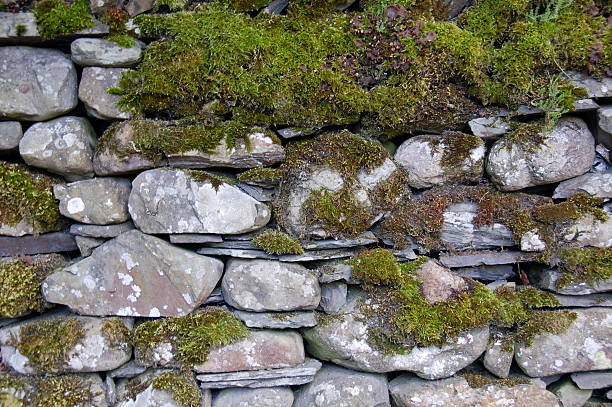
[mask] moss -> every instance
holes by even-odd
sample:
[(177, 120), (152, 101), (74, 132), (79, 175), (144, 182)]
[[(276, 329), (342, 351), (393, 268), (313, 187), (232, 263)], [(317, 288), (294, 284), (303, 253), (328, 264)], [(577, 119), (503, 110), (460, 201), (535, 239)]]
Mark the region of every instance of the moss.
[(402, 277), (401, 269), (391, 250), (380, 248), (376, 248), (361, 252), (347, 263), (352, 265), (352, 276), (366, 284), (387, 285), (395, 285), (399, 283)]
[(37, 390), (36, 392), (34, 406), (39, 407), (68, 407), (92, 405), (95, 398), (101, 394), (94, 394), (91, 389), (91, 383), (87, 380), (78, 376), (59, 376), (57, 377), (51, 377), (40, 379), (37, 383)]
[(240, 12), (256, 11), (268, 5), (269, 1), (267, 0), (219, 0), (219, 3), (227, 5), (227, 7)]
[(50, 255), (33, 259), (28, 257), (0, 262), (0, 316), (14, 318), (33, 311), (41, 312), (45, 309), (47, 304), (41, 294), (41, 285), (45, 278), (54, 271), (57, 267), (62, 266), (65, 262), (61, 255)]
[(226, 176), (215, 174), (209, 172), (198, 170), (184, 170), (188, 177), (194, 181), (200, 183), (210, 183), (216, 192), (220, 186), (224, 184), (234, 185), (237, 182), (233, 178)]
[(162, 319), (143, 323), (135, 330), (133, 344), (144, 358), (148, 358), (158, 345), (165, 343), (172, 344), (173, 352), (176, 356), (177, 360), (186, 365), (200, 364), (205, 362), (211, 350), (217, 347), (225, 346), (248, 336), (248, 331), (241, 321), (225, 310), (217, 307), (209, 307), (201, 311), (189, 316)]
[(534, 311), (531, 318), (518, 327), (516, 334), (516, 341), (527, 346), (531, 346), (534, 340), (538, 335), (547, 334), (560, 334), (566, 331), (577, 317), (575, 312), (564, 310), (558, 311)]
[(167, 391), (180, 406), (189, 407), (201, 407), (201, 393), (198, 385), (192, 374), (181, 373), (174, 371), (169, 371), (157, 376), (151, 381), (153, 389)]
[(281, 171), (277, 169), (271, 168), (252, 168), (238, 175), (238, 179), (242, 182), (255, 185), (266, 187), (277, 185), (280, 181), (281, 177)]
[(52, 39), (62, 35), (73, 33), (94, 26), (93, 17), (89, 10), (89, 4), (87, 0), (75, 0), (72, 4), (62, 0), (41, 0), (34, 5), (34, 14), (36, 18), (38, 31), (44, 39)]
[(25, 34), (27, 30), (27, 28), (25, 25), (21, 24), (17, 24), (15, 27), (16, 33), (17, 36), (21, 36)]
[(298, 317), (298, 315), (297, 313), (287, 312), (283, 312), (281, 313), (273, 313), (271, 316), (271, 317), (280, 321), (287, 321), (292, 318)]
[(512, 387), (525, 384), (529, 384), (532, 382), (530, 380), (525, 378), (519, 377), (512, 377), (501, 379), (496, 378), (486, 375), (477, 374), (473, 373), (460, 373), (459, 376), (463, 378), (467, 381), (469, 386), (473, 388), (479, 388), (491, 385), (502, 387)]
[(470, 162), (471, 156), (474, 150), (480, 147), (484, 150), (484, 143), (481, 138), (460, 132), (446, 132), (440, 137), (434, 137), (430, 138), (430, 143), (432, 148), (443, 147), (443, 153), (440, 162), (444, 171), (449, 177), (461, 180), (464, 178), (464, 168), (466, 164)]
[(110, 347), (116, 349), (126, 349), (130, 347), (131, 337), (131, 331), (123, 322), (120, 318), (112, 317), (110, 318), (106, 318), (101, 328), (102, 335), (105, 339)]
[(278, 231), (273, 231), (269, 230), (262, 233), (253, 239), (252, 243), (256, 246), (264, 250), (266, 253), (279, 255), (288, 254), (304, 254), (304, 249), (298, 240), (293, 238), (285, 233)]
[(609, 281), (612, 277), (612, 248), (569, 248), (564, 249), (559, 252), (561, 262), (560, 269), (563, 273), (556, 283), (556, 288), (561, 289), (570, 285), (583, 284), (593, 287), (599, 283)]
[(130, 48), (134, 46), (136, 42), (135, 38), (129, 35), (125, 34), (114, 34), (110, 35), (106, 38), (107, 40), (115, 43), (125, 48)]
[(62, 368), (67, 362), (69, 352), (85, 337), (85, 332), (81, 322), (77, 318), (63, 317), (54, 317), (28, 323), (22, 326), (19, 331), (18, 338), (11, 338), (9, 344), (14, 347), (23, 355), (28, 358), (29, 362), (38, 369), (43, 372), (49, 373), (60, 372)]
[(59, 209), (52, 192), (53, 178), (31, 172), (21, 165), (0, 162), (0, 223), (9, 226), (14, 226), (23, 221), (32, 224), (39, 233), (57, 230), (60, 226), (60, 218)]
[(31, 404), (31, 397), (32, 389), (28, 381), (25, 377), (16, 375), (17, 374), (2, 372), (4, 373), (0, 373), (0, 404), (6, 407), (24, 407)]
[(109, 34), (106, 39), (119, 45), (126, 48), (129, 48), (134, 46), (136, 42), (135, 38), (128, 34), (126, 24), (129, 19), (129, 15), (123, 7), (119, 6), (113, 6), (106, 9), (101, 19), (103, 22), (109, 25)]
[(177, 11), (184, 10), (187, 5), (189, 2), (189, 0), (155, 0), (155, 10), (159, 10), (164, 7), (171, 11)]

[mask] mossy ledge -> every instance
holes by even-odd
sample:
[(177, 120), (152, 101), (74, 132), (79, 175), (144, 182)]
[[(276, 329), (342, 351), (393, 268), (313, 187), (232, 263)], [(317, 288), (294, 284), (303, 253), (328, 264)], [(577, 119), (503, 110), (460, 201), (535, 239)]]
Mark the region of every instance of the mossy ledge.
[(20, 376), (8, 373), (2, 373), (0, 376), (0, 402), (6, 403), (2, 406), (11, 407), (29, 406), (34, 407), (68, 407), (92, 405), (95, 399), (103, 395), (98, 393), (94, 393), (91, 388), (91, 381), (77, 375), (68, 375), (49, 377), (32, 377)]
[(253, 239), (252, 243), (256, 246), (264, 250), (266, 253), (278, 255), (291, 254), (303, 254), (304, 250), (300, 242), (296, 239), (282, 232), (269, 230), (263, 232)]
[(586, 284), (592, 287), (601, 282), (605, 282), (612, 279), (612, 248), (570, 248), (561, 250), (559, 254), (561, 259), (560, 268), (562, 274), (555, 284), (558, 289), (562, 289), (570, 285), (587, 283)]
[(127, 399), (135, 400), (138, 394), (145, 390), (150, 386), (155, 390), (166, 391), (179, 406), (188, 407), (201, 407), (201, 392), (199, 388), (198, 383), (192, 373), (185, 371), (167, 370), (159, 374), (138, 376), (130, 380), (126, 385)]
[(76, 0), (71, 3), (64, 0), (41, 0), (36, 3), (34, 7), (34, 13), (36, 18), (38, 31), (44, 39), (52, 39), (64, 35), (73, 33), (94, 26), (93, 17), (89, 10), (89, 2), (86, 0)]

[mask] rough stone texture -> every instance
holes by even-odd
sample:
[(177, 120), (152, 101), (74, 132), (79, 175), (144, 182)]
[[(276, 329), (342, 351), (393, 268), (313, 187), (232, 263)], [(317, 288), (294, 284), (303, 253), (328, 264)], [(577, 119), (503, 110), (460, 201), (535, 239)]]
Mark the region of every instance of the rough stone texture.
[(512, 264), (528, 260), (525, 254), (518, 251), (481, 251), (479, 252), (457, 253), (441, 253), (439, 259), (440, 263), (447, 267), (453, 268), (464, 267), (487, 266)]
[(108, 93), (108, 89), (119, 85), (119, 81), (123, 73), (129, 69), (123, 68), (113, 68), (87, 67), (83, 69), (78, 91), (78, 97), (85, 105), (88, 114), (96, 118), (104, 120), (129, 119), (132, 115), (122, 111), (116, 106), (116, 102), (120, 99), (120, 95), (113, 95)]
[(562, 236), (565, 241), (582, 246), (591, 246), (603, 248), (612, 247), (612, 216), (608, 216), (608, 220), (602, 221), (597, 219), (591, 215), (585, 215), (566, 228), (562, 232)]
[(79, 181), (67, 184), (56, 184), (53, 189), (55, 198), (60, 200), (59, 209), (61, 214), (77, 221), (89, 224), (105, 225), (126, 222), (130, 217), (128, 212), (127, 203), (131, 189), (131, 183), (128, 179), (112, 178), (97, 178), (89, 180)]
[[(35, 365), (26, 357), (19, 352), (17, 348), (10, 345), (13, 339), (20, 343), (20, 329), (27, 325), (38, 321), (52, 319), (57, 316), (65, 317), (69, 314), (61, 313), (59, 314), (46, 314), (45, 316), (29, 319), (23, 322), (19, 322), (0, 329), (0, 339), (2, 358), (3, 362), (19, 373), (28, 374), (83, 372), (93, 372), (111, 370), (116, 368), (127, 362), (131, 358), (132, 348), (128, 343), (124, 343), (119, 346), (110, 342), (102, 331), (106, 319), (102, 318), (71, 316), (82, 324), (84, 331), (84, 337), (69, 351), (63, 364), (55, 369), (48, 369)], [(125, 326), (131, 330), (134, 322), (130, 319), (121, 319)]]
[(126, 6), (126, 9), (130, 16), (134, 16), (145, 12), (152, 9), (155, 4), (155, 0), (129, 0)]
[(418, 188), (426, 188), (460, 182), (477, 182), (482, 176), (486, 149), (483, 141), (475, 136), (465, 136), (474, 138), (478, 146), (470, 150), (460, 164), (448, 167), (445, 161), (450, 146), (444, 143), (444, 138), (434, 135), (422, 135), (413, 137), (401, 144), (395, 154), (395, 160), (401, 164), (408, 172), (408, 182), (411, 187)]
[(573, 195), (579, 193), (584, 193), (603, 198), (612, 198), (612, 170), (600, 173), (588, 173), (560, 183), (554, 192), (553, 198), (568, 198)]
[(557, 281), (563, 274), (557, 269), (542, 269), (542, 267), (535, 266), (527, 269), (527, 274), (531, 284), (540, 288), (566, 295), (583, 295), (609, 291), (612, 291), (612, 279), (604, 281), (596, 282), (589, 284), (585, 282), (574, 284), (570, 284), (562, 288), (557, 287)]
[(594, 306), (607, 307), (612, 307), (612, 294), (600, 294), (582, 295), (578, 296), (574, 295), (566, 295), (554, 294), (555, 298), (559, 301), (562, 306), (567, 307), (590, 307)]
[(266, 205), (257, 201), (233, 186), (225, 183), (215, 188), (210, 181), (195, 181), (185, 170), (155, 169), (140, 173), (134, 181), (129, 201), (129, 211), (136, 226), (145, 233), (204, 233), (235, 234), (248, 232), (263, 227), (270, 219), (271, 211)]
[(242, 387), (255, 388), (299, 385), (311, 382), (315, 375), (322, 365), (318, 360), (314, 359), (306, 358), (305, 362), (295, 367), (250, 371), (241, 371), (226, 373), (210, 373), (197, 375), (197, 379), (201, 382), (201, 388), (219, 389), (233, 387)]
[(512, 265), (495, 265), (491, 266), (485, 266), (467, 267), (457, 268), (453, 270), (456, 273), (463, 276), (470, 277), (477, 280), (491, 281), (500, 280), (511, 278), (516, 275)]
[(53, 253), (60, 252), (67, 252), (77, 250), (74, 236), (68, 233), (58, 232), (54, 232), (36, 236), (10, 237), (0, 237), (0, 257), (5, 256), (13, 256), (33, 254)]
[(608, 369), (612, 368), (612, 344), (609, 339), (612, 326), (612, 319), (608, 308), (600, 307), (594, 307), (587, 309), (573, 309), (578, 315), (577, 319), (573, 322), (566, 332), (558, 335), (550, 334), (538, 335), (534, 340), (533, 345), (529, 347), (517, 345), (515, 359), (520, 368), (528, 375), (534, 377), (541, 377), (564, 373)]
[(607, 133), (612, 134), (612, 105), (606, 105), (601, 107), (598, 111), (598, 124), (599, 128)]
[(104, 39), (90, 38), (79, 38), (71, 43), (71, 55), (72, 61), (78, 65), (83, 66), (116, 67), (131, 67), (137, 64), (141, 58), (142, 50), (142, 44), (137, 42), (134, 46), (127, 48), (110, 41)]
[(235, 388), (225, 389), (220, 391), (216, 396), (212, 403), (212, 407), (292, 407), (294, 399), (293, 392), (290, 387), (273, 387), (269, 388), (247, 389)]
[(544, 382), (537, 380), (532, 380), (530, 384), (521, 384), (507, 387), (500, 385), (489, 385), (479, 388), (472, 388), (463, 377), (455, 377), (433, 381), (428, 381), (406, 375), (402, 375), (396, 378), (389, 383), (390, 392), (394, 402), (399, 407), (472, 407), (476, 406), (487, 407), (503, 406), (508, 407), (562, 407), (557, 398), (551, 393), (546, 390)]
[(300, 265), (264, 260), (244, 260), (230, 259), (226, 265), (226, 269), (222, 282), (223, 295), (226, 302), (233, 307), (247, 311), (290, 311), (303, 309), (308, 310), (314, 309), (318, 306), (320, 299), (320, 289), (316, 275), (311, 271)]
[(154, 317), (184, 315), (192, 311), (208, 297), (220, 278), (223, 270), (223, 263), (216, 259), (208, 258), (174, 246), (160, 239), (134, 231), (127, 232), (95, 249), (92, 255), (48, 277), (43, 284), (42, 290), (46, 301), (67, 305), (81, 314), (92, 315), (109, 315)]
[(19, 153), (26, 163), (33, 166), (43, 168), (49, 171), (63, 176), (70, 181), (93, 177), (93, 171), (92, 158), (97, 141), (95, 133), (90, 123), (85, 118), (70, 116), (66, 116), (46, 122), (33, 124), (24, 134), (19, 146)]
[(425, 264), (415, 271), (415, 276), (417, 280), (421, 281), (419, 288), (422, 295), (426, 301), (433, 305), (450, 300), (459, 294), (469, 290), (469, 282), (464, 278), (439, 265), (435, 260), (429, 260)]
[(170, 236), (170, 242), (177, 244), (191, 244), (212, 243), (216, 243), (223, 242), (223, 238), (219, 235), (207, 234), (174, 234)]
[(549, 390), (558, 397), (561, 402), (563, 407), (582, 407), (591, 396), (592, 394), (592, 390), (584, 390), (577, 387), (569, 377), (552, 384), (549, 389)]
[(612, 372), (608, 371), (604, 372), (588, 372), (572, 373), (571, 378), (576, 385), (581, 389), (602, 389), (612, 387)]
[(591, 77), (584, 73), (574, 72), (567, 72), (572, 78), (572, 85), (586, 90), (588, 97), (591, 98), (612, 97), (612, 77), (608, 77), (606, 76), (600, 79)]
[(502, 191), (513, 191), (532, 186), (554, 183), (578, 176), (583, 174), (591, 168), (595, 157), (595, 142), (585, 122), (579, 118), (565, 117), (560, 119), (554, 130), (545, 134), (545, 142), (534, 151), (525, 148), (518, 142), (512, 142), (507, 139), (501, 139), (494, 144), (489, 154), (487, 164), (487, 171), (493, 181)]
[(303, 255), (271, 255), (262, 250), (237, 249), (210, 247), (204, 247), (197, 250), (198, 253), (208, 255), (229, 256), (234, 258), (253, 259), (260, 259), (277, 260), (285, 262), (307, 262), (321, 260), (344, 258), (352, 257), (358, 252), (344, 249), (332, 250), (306, 251)]
[(347, 284), (340, 282), (334, 282), (321, 285), (321, 298), (320, 307), (326, 314), (337, 314), (346, 303), (347, 295)]
[(95, 238), (80, 236), (75, 236), (74, 238), (82, 257), (86, 257), (90, 256), (95, 248), (99, 246), (107, 240), (103, 238)]
[(242, 320), (247, 327), (256, 328), (284, 329), (293, 328), (311, 327), (317, 325), (317, 321), (314, 312), (303, 312), (275, 313), (249, 312), (238, 310), (232, 310), (235, 316)]
[(295, 394), (295, 401), (292, 407), (362, 407), (391, 407), (385, 375), (359, 372), (335, 366), (327, 363), (319, 371), (312, 382), (298, 389)]
[(520, 243), (520, 247), (522, 251), (529, 252), (540, 252), (546, 250), (546, 243), (544, 239), (540, 235), (540, 231), (536, 228), (525, 233), (521, 236)]
[[(44, 41), (39, 32), (34, 14), (29, 12), (20, 12), (16, 13), (6, 12), (0, 12), (0, 42), (4, 44), (38, 44)], [(95, 19), (93, 19), (94, 26), (69, 34), (60, 37), (62, 40), (93, 36), (94, 37), (105, 35), (109, 33), (109, 26)], [(22, 25), (25, 28), (17, 28)], [(11, 2), (5, 0), (4, 3)]]
[(22, 128), (20, 123), (16, 121), (7, 121), (5, 122), (0, 122), (0, 152), (4, 151), (8, 151), (17, 149), (20, 141), (23, 136)]
[(125, 232), (134, 229), (134, 224), (130, 221), (121, 224), (105, 225), (97, 225), (75, 224), (71, 225), (70, 230), (71, 234), (79, 236), (99, 238), (111, 238), (116, 237)]
[(130, 361), (118, 368), (111, 371), (107, 372), (107, 376), (113, 378), (131, 378), (139, 375), (147, 370), (147, 368), (139, 365), (133, 360)]
[(319, 281), (322, 283), (329, 283), (337, 281), (343, 281), (349, 284), (354, 284), (359, 283), (354, 279), (352, 279), (352, 266), (341, 260), (331, 260), (329, 261), (323, 261), (318, 264)]
[(17, 46), (13, 47), (0, 47), (0, 77), (0, 118), (6, 118), (33, 121), (42, 121), (56, 117), (73, 109), (77, 104), (76, 88), (77, 84), (77, 75), (74, 66), (68, 57), (58, 50)]
[(497, 138), (505, 134), (511, 130), (511, 126), (504, 122), (501, 118), (492, 116), (494, 117), (483, 117), (474, 119), (469, 121), (468, 124), (474, 135), (484, 139), (490, 139)]
[(365, 299), (365, 294), (357, 290), (350, 290), (346, 307), (342, 307), (341, 314), (334, 318), (328, 323), (303, 331), (304, 337), (308, 344), (309, 353), (322, 360), (328, 360), (341, 366), (369, 372), (388, 372), (402, 370), (414, 372), (419, 376), (429, 379), (448, 377), (477, 359), (486, 349), (489, 333), (488, 327), (475, 328), (456, 338), (450, 339), (443, 347), (414, 347), (410, 352), (400, 353), (384, 353), (367, 342), (369, 327), (364, 320), (364, 316), (359, 305), (360, 299)]
[(487, 370), (496, 376), (502, 378), (507, 378), (509, 375), (511, 365), (513, 360), (514, 352), (509, 352), (504, 350), (503, 343), (501, 339), (496, 338), (492, 341), (490, 341), (484, 354), (483, 359), (483, 364)]

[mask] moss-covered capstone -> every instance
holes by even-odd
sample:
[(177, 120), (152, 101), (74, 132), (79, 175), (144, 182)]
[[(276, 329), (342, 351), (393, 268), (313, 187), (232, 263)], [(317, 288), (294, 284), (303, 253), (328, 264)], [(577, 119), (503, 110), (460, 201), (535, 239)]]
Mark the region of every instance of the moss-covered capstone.
[(264, 250), (266, 253), (279, 255), (288, 254), (303, 254), (304, 250), (300, 242), (296, 239), (282, 232), (269, 230), (258, 235), (252, 241), (254, 245)]
[(197, 382), (193, 374), (186, 371), (150, 369), (137, 376), (127, 380), (121, 380), (117, 386), (117, 397), (119, 405), (133, 401), (137, 399), (141, 402), (153, 404), (157, 405), (161, 403), (170, 403), (183, 407), (200, 407), (202, 402), (202, 394)]

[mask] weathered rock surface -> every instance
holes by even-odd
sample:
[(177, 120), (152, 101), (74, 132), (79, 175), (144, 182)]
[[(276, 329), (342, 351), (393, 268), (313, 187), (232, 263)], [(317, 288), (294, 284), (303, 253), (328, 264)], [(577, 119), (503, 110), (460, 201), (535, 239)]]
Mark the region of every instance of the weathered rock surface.
[[(67, 314), (48, 314), (44, 316), (31, 319), (8, 326), (0, 329), (0, 339), (2, 358), (3, 362), (19, 373), (24, 374), (62, 373), (73, 372), (93, 372), (111, 370), (116, 368), (127, 362), (131, 358), (132, 350), (127, 337), (122, 340), (118, 337), (111, 338), (105, 333), (104, 326), (109, 319), (89, 317), (71, 316)], [(60, 322), (68, 319), (74, 320), (82, 327), (83, 335), (72, 348), (67, 350), (65, 359), (56, 365), (38, 365), (19, 352), (20, 341), (28, 341), (27, 337), (22, 336), (23, 328), (43, 321)], [(128, 330), (132, 329), (133, 323), (132, 319), (120, 319)], [(76, 335), (76, 332), (65, 332), (65, 336)]]
[(335, 366), (327, 363), (319, 371), (312, 382), (298, 389), (295, 394), (295, 401), (293, 407), (353, 407), (357, 406), (372, 407), (390, 407), (389, 394), (385, 375), (359, 372)]
[(433, 305), (442, 302), (448, 301), (458, 294), (468, 291), (470, 287), (468, 280), (460, 276), (441, 266), (435, 260), (429, 260), (415, 271), (415, 278), (422, 282), (419, 287), (421, 294), (427, 302)]
[(458, 253), (441, 253), (439, 259), (441, 264), (447, 267), (453, 268), (500, 265), (512, 264), (528, 260), (525, 254), (518, 251), (482, 251), (478, 252)]
[(129, 201), (129, 210), (135, 225), (145, 233), (204, 233), (235, 234), (247, 232), (261, 228), (269, 221), (271, 213), (269, 208), (231, 185), (223, 183), (215, 187), (210, 180), (197, 180), (184, 170), (154, 169), (142, 173), (134, 179)]
[(513, 359), (514, 353), (513, 348), (511, 345), (512, 350), (510, 352), (504, 345), (503, 338), (495, 336), (492, 341), (489, 342), (483, 357), (483, 364), (488, 371), (500, 378), (507, 378), (509, 375), (510, 369)]
[(102, 120), (129, 119), (132, 115), (117, 108), (116, 102), (120, 99), (119, 95), (108, 94), (108, 89), (119, 85), (119, 81), (123, 73), (129, 69), (123, 68), (113, 68), (87, 67), (83, 69), (78, 91), (78, 97), (84, 103), (89, 115)]
[(320, 307), (326, 314), (337, 314), (346, 303), (347, 295), (347, 284), (342, 282), (338, 281), (321, 285), (321, 298)]
[(585, 122), (578, 118), (566, 117), (561, 119), (553, 130), (544, 134), (545, 141), (534, 149), (522, 145), (520, 141), (513, 142), (508, 139), (501, 139), (494, 144), (489, 154), (487, 164), (487, 171), (494, 182), (502, 191), (513, 191), (532, 186), (552, 183), (572, 178), (583, 174), (591, 168), (595, 155), (595, 142)]
[(612, 198), (612, 171), (606, 171), (608, 172), (596, 173), (588, 173), (566, 181), (561, 182), (557, 187), (554, 192), (553, 198), (568, 198), (578, 193), (585, 193), (602, 198)]
[(35, 236), (11, 237), (6, 237), (0, 236), (0, 257), (5, 256), (12, 256), (49, 253), (66, 252), (77, 250), (74, 236), (68, 233), (58, 232), (54, 232)]
[(581, 389), (602, 389), (612, 387), (612, 372), (608, 371), (601, 372), (588, 372), (572, 373), (571, 378), (576, 385)]
[(307, 310), (315, 309), (318, 305), (320, 300), (320, 289), (316, 275), (311, 271), (300, 265), (264, 260), (240, 260), (232, 259), (227, 262), (226, 269), (222, 282), (223, 295), (227, 303), (233, 307), (247, 311), (278, 311)]
[[(355, 255), (357, 252), (353, 250), (340, 249), (332, 250), (325, 250), (307, 251), (302, 254), (296, 255), (272, 255), (262, 250), (236, 249), (219, 247), (203, 247), (197, 250), (198, 253), (207, 255), (228, 256), (235, 258), (252, 259), (257, 259), (278, 260), (284, 262), (305, 262), (330, 259), (347, 258)], [(213, 246), (213, 243), (208, 246)]]
[(500, 137), (506, 133), (511, 130), (511, 126), (506, 123), (500, 117), (496, 117), (484, 117), (473, 119), (468, 122), (469, 127), (474, 135), (484, 139), (488, 139)]
[(169, 236), (171, 243), (180, 244), (191, 244), (212, 243), (216, 243), (223, 242), (223, 238), (219, 235), (209, 234), (173, 234)]
[(586, 75), (588, 74), (577, 72), (567, 72), (572, 78), (572, 85), (577, 87), (582, 88), (586, 91), (589, 98), (612, 97), (612, 77), (605, 76), (602, 78), (596, 78)]
[(70, 228), (70, 233), (74, 235), (79, 236), (98, 238), (111, 238), (116, 237), (123, 233), (134, 229), (134, 224), (130, 221), (118, 224), (102, 225), (73, 224)]
[(554, 294), (555, 298), (560, 302), (561, 306), (568, 307), (590, 307), (594, 306), (607, 307), (612, 307), (612, 294), (605, 294), (575, 295), (566, 295)]
[(47, 278), (43, 285), (43, 295), (49, 302), (67, 305), (79, 313), (89, 315), (110, 315), (151, 317), (184, 315), (192, 311), (208, 297), (220, 278), (223, 270), (223, 263), (216, 259), (208, 258), (174, 246), (162, 240), (134, 230), (124, 233), (95, 249), (92, 255)]
[(127, 206), (131, 185), (130, 180), (117, 178), (95, 178), (95, 179), (79, 181), (67, 184), (58, 184), (53, 187), (54, 197), (60, 201), (59, 205), (60, 213), (67, 217), (82, 223), (102, 225), (113, 224), (125, 222), (130, 218)]
[[(39, 32), (38, 27), (34, 13), (28, 12), (19, 12), (15, 13), (9, 12), (0, 12), (0, 42), (8, 44), (37, 44), (44, 41)], [(94, 26), (72, 33), (61, 36), (60, 39), (74, 39), (78, 37), (96, 37), (109, 34), (109, 26), (98, 20), (93, 19)], [(12, 2), (7, 0), (4, 4)]]
[(365, 293), (355, 290), (350, 290), (346, 306), (342, 308), (340, 315), (334, 317), (327, 323), (304, 331), (304, 337), (308, 344), (308, 349), (311, 354), (322, 360), (327, 360), (346, 367), (369, 372), (388, 372), (402, 370), (413, 372), (419, 376), (429, 379), (436, 379), (450, 376), (475, 360), (485, 351), (488, 340), (489, 332), (488, 327), (475, 328), (456, 338), (451, 339), (443, 346), (415, 347), (409, 352), (397, 353), (381, 351), (367, 341), (368, 333), (370, 328), (364, 320), (363, 312), (360, 308), (360, 299), (365, 299)]
[(247, 327), (256, 328), (284, 329), (293, 328), (311, 327), (317, 325), (316, 317), (314, 312), (306, 312), (304, 311), (281, 313), (250, 312), (238, 310), (232, 310), (235, 316), (244, 322)]
[(610, 215), (604, 222), (588, 214), (575, 221), (569, 226), (562, 231), (562, 238), (567, 242), (573, 243), (574, 245), (599, 247), (601, 248), (612, 247), (612, 218)]
[(396, 378), (389, 383), (390, 392), (394, 402), (399, 407), (471, 407), (475, 406), (490, 407), (503, 405), (509, 407), (562, 407), (558, 399), (551, 393), (547, 391), (544, 382), (537, 380), (533, 380), (528, 384), (519, 384), (512, 386), (506, 386), (493, 384), (478, 388), (471, 387), (464, 377), (455, 377), (433, 381), (428, 381), (406, 375), (402, 375)]
[(219, 392), (213, 401), (212, 406), (217, 407), (292, 407), (294, 399), (293, 391), (288, 387), (273, 387), (269, 388), (247, 389), (234, 388), (224, 389)]
[(530, 283), (540, 288), (566, 295), (584, 295), (609, 291), (612, 291), (612, 279), (604, 281), (597, 281), (590, 283), (585, 282), (577, 283), (571, 283), (562, 287), (557, 287), (557, 282), (562, 276), (564, 274), (557, 269), (543, 269), (540, 267), (533, 267), (526, 270), (530, 281)]
[[(476, 136), (466, 135), (461, 135), (475, 145), (464, 152), (453, 151), (449, 136), (423, 135), (413, 137), (401, 144), (395, 154), (395, 160), (401, 164), (408, 172), (408, 181), (410, 186), (416, 188), (424, 188), (460, 182), (477, 182), (482, 176), (486, 149), (483, 141)], [(461, 154), (461, 159), (456, 162), (449, 163), (450, 160), (457, 160), (457, 154)]]
[(478, 280), (491, 281), (502, 280), (510, 278), (516, 275), (512, 265), (495, 265), (491, 266), (483, 266), (467, 267), (457, 268), (452, 271), (458, 274)]
[(77, 75), (73, 64), (68, 57), (58, 50), (17, 46), (13, 47), (0, 47), (0, 61), (4, 61), (0, 67), (0, 118), (4, 118), (33, 121), (42, 121), (56, 117), (73, 109), (77, 104)]
[(22, 128), (20, 123), (16, 121), (7, 121), (5, 122), (0, 122), (0, 152), (4, 151), (8, 151), (17, 149), (20, 141), (23, 136)]
[(612, 327), (612, 319), (608, 308), (596, 307), (586, 309), (574, 309), (578, 318), (571, 324), (567, 331), (561, 334), (545, 334), (539, 335), (535, 338), (532, 346), (516, 345), (515, 359), (520, 368), (528, 375), (534, 377), (540, 377), (572, 372), (577, 372), (593, 370), (602, 370), (612, 368), (612, 345), (609, 340)]
[(131, 47), (127, 48), (110, 41), (104, 39), (92, 38), (79, 38), (71, 43), (71, 55), (72, 61), (78, 65), (83, 66), (114, 67), (131, 67), (137, 64), (141, 58), (142, 50), (142, 45), (138, 43)]
[(85, 118), (68, 116), (45, 122), (33, 124), (25, 133), (19, 144), (19, 153), (26, 163), (33, 166), (43, 168), (49, 171), (63, 176), (70, 181), (93, 177), (93, 171), (92, 158), (97, 140), (94, 130), (89, 122)]
[(592, 394), (592, 390), (584, 390), (577, 387), (570, 378), (566, 378), (554, 383), (550, 386), (549, 390), (558, 397), (561, 402), (563, 407), (583, 407), (586, 402), (588, 401)]
[(612, 134), (612, 105), (605, 105), (598, 109), (598, 124), (599, 128), (607, 133)]

